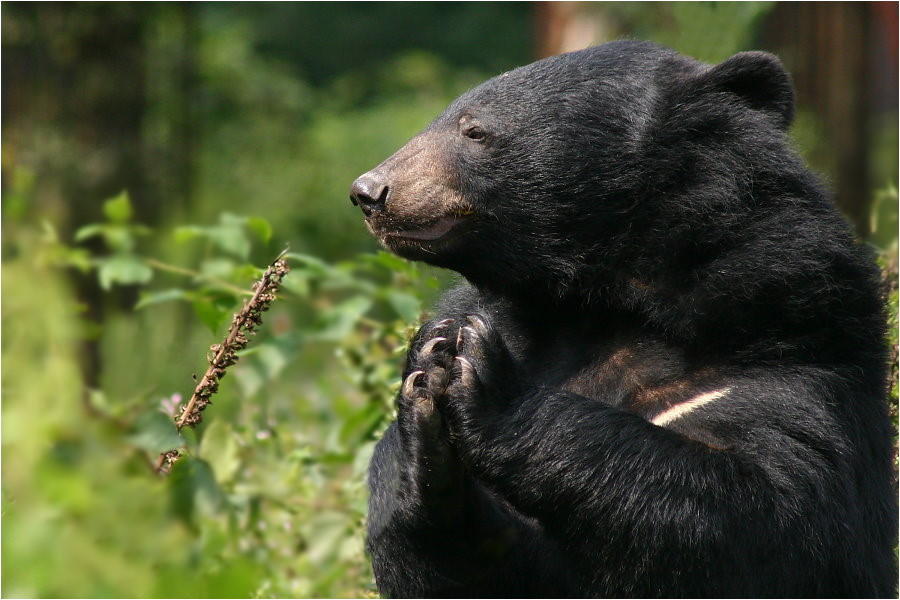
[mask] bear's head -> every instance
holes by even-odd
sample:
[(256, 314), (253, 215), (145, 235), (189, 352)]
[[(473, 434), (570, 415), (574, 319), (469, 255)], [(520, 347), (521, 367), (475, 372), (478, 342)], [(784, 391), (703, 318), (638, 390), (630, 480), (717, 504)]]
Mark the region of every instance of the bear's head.
[[(650, 43), (621, 41), (545, 59), (495, 77), (459, 97), (424, 130), (384, 162), (355, 180), (350, 191), (351, 201), (362, 209), (369, 230), (389, 249), (401, 256), (456, 270), (477, 286), (530, 293), (548, 291), (557, 296), (595, 284), (626, 267), (629, 259), (620, 253), (626, 235), (633, 255), (652, 240), (653, 232), (679, 225), (663, 222), (668, 212), (666, 203), (695, 202), (690, 186), (702, 185), (709, 195), (740, 195), (743, 178), (743, 158), (766, 154), (760, 149), (775, 140), (778, 147), (794, 111), (791, 81), (776, 58), (761, 52), (741, 53), (716, 66), (706, 65)], [(729, 183), (708, 184), (721, 173)], [(735, 137), (742, 157), (734, 157)]]

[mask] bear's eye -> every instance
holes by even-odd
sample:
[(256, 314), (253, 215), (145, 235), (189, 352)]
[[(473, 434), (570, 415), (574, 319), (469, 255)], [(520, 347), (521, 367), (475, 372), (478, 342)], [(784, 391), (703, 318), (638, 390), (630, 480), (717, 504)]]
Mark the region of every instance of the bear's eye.
[(465, 137), (477, 141), (481, 141), (485, 139), (486, 135), (484, 130), (480, 127), (476, 125), (468, 125), (463, 128), (462, 133)]

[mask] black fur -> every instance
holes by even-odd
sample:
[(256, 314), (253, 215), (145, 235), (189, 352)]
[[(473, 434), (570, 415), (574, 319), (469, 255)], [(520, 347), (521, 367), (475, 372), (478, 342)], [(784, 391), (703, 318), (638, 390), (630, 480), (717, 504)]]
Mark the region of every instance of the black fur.
[[(776, 57), (744, 52), (712, 68), (649, 43), (618, 42), (541, 61), (494, 78), (459, 98), (408, 146), (354, 183), (353, 200), (364, 205), (370, 229), (398, 254), (457, 270), (469, 281), (448, 292), (411, 344), (396, 420), (379, 444), (372, 462), (368, 544), (379, 589), (385, 596), (896, 597), (897, 500), (892, 479), (891, 429), (885, 407), (886, 360), (877, 272), (867, 251), (853, 239), (822, 187), (790, 147), (785, 131), (793, 115), (793, 86)], [(709, 398), (715, 399), (661, 425), (651, 423), (670, 408)]]

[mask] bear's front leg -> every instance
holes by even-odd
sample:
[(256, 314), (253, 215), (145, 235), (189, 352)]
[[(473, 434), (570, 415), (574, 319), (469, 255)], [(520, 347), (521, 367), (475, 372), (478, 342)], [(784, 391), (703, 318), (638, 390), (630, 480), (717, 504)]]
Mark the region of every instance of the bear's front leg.
[(462, 466), (451, 444), (447, 427), (435, 404), (444, 394), (449, 381), (455, 352), (453, 319), (446, 319), (423, 329), (410, 352), (400, 393), (397, 400), (398, 416), (397, 424), (403, 465), (400, 475), (401, 492), (407, 509), (421, 515), (441, 510), (443, 518), (459, 510), (462, 504)]
[(398, 418), (376, 447), (370, 470), (370, 494), (367, 547), (370, 553), (379, 591), (386, 597), (491, 597), (511, 594), (522, 597), (566, 596), (571, 588), (568, 571), (555, 543), (545, 537), (539, 523), (520, 514), (471, 475), (461, 462), (440, 407), (446, 405), (447, 386), (461, 375), (456, 346), (461, 334), (450, 319), (423, 328), (413, 344), (398, 400)]
[(505, 410), (523, 393), (522, 383), (524, 379), (500, 334), (486, 315), (471, 314), (466, 317), (467, 323), (459, 328), (455, 344), (456, 354), (448, 383), (440, 407), (449, 424), (459, 454), (463, 460), (477, 471), (485, 463), (491, 461), (491, 454), (497, 450), (490, 447), (496, 426), (501, 428)]
[(437, 403), (446, 390), (454, 360), (456, 333), (453, 318), (423, 326), (411, 345), (400, 391), (396, 400), (397, 421), (391, 425), (376, 448), (369, 471), (371, 494), (369, 503), (367, 548), (370, 553), (379, 590), (385, 597), (425, 597), (458, 594), (462, 582), (472, 580), (475, 567), (470, 562), (473, 556), (471, 515), (477, 512), (469, 505), (478, 503), (473, 492), (473, 482), (466, 480), (462, 465), (456, 455)]

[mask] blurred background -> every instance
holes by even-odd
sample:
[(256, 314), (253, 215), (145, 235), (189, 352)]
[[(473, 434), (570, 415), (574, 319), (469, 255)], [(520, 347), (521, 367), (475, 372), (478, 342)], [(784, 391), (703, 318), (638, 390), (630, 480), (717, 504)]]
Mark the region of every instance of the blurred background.
[[(538, 58), (624, 37), (654, 40), (711, 63), (744, 49), (764, 49), (781, 55), (797, 86), (798, 117), (791, 131), (799, 150), (830, 183), (840, 209), (896, 278), (898, 133), (898, 3), (891, 2), (216, 3), (2, 3), (2, 596), (7, 597), (373, 597), (374, 585), (363, 547), (365, 469), (374, 443), (389, 421), (409, 328), (453, 276), (380, 254), (347, 196), (349, 184), (424, 127), (452, 98), (488, 77)], [(199, 428), (177, 435), (170, 419), (206, 368), (205, 354), (223, 335), (252, 280), (288, 244), (292, 270), (260, 333), (226, 378)], [(151, 469), (160, 451), (183, 446), (188, 453), (165, 478)]]

